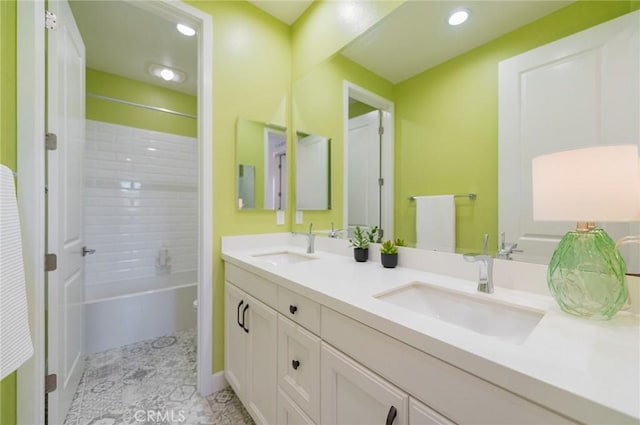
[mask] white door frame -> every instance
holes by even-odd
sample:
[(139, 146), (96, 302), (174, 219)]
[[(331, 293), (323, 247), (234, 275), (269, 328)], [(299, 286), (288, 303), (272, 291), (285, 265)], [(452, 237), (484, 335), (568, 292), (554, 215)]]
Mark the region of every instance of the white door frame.
[[(17, 41), (18, 49), (17, 80), (18, 183), (18, 199), (23, 230), (24, 255), (30, 325), (34, 344), (34, 356), (18, 370), (17, 412), (19, 424), (44, 424), (45, 324), (45, 275), (44, 271), (45, 235), (45, 152), (44, 148), (45, 116), (45, 59), (44, 0), (18, 1), (17, 8), (18, 18)], [(212, 16), (194, 7), (175, 0), (162, 0), (154, 2), (136, 3), (152, 12), (181, 18), (193, 23), (198, 30), (198, 118), (199, 169), (198, 312), (198, 341), (197, 352), (198, 374), (198, 389), (201, 394), (207, 395), (225, 386), (223, 371), (213, 375), (213, 322), (213, 172), (212, 168), (213, 116), (212, 82), (213, 62), (213, 27)]]
[(382, 206), (381, 226), (384, 231), (384, 239), (394, 239), (394, 139), (394, 106), (393, 102), (344, 79), (343, 84), (343, 187), (343, 228), (347, 229), (348, 223), (348, 170), (348, 160), (349, 112), (349, 98), (352, 98), (381, 110), (383, 123), (385, 130), (382, 139), (381, 158), (383, 185), (381, 202)]

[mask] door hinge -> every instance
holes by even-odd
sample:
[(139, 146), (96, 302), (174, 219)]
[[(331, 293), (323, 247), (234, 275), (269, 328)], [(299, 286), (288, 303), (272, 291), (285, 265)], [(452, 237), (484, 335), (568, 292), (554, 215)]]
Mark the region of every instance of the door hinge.
[(384, 133), (384, 127), (380, 126), (379, 129), (379, 135), (383, 135)]
[(57, 389), (57, 375), (55, 374), (50, 374), (45, 376), (45, 394), (49, 394)]
[(384, 184), (384, 180), (383, 178), (379, 178), (378, 181), (379, 186), (383, 186)]
[(47, 10), (45, 12), (45, 28), (51, 30), (55, 30), (57, 27), (57, 17), (54, 13)]
[(57, 135), (53, 133), (46, 133), (45, 138), (45, 146), (47, 150), (57, 150), (58, 144), (57, 139)]
[(45, 271), (49, 272), (50, 271), (55, 271), (57, 268), (57, 255), (55, 254), (45, 254)]

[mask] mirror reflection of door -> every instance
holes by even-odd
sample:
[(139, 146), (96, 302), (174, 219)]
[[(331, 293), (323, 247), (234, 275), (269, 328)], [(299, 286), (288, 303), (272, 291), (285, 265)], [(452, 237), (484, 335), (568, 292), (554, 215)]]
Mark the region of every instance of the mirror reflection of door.
[(349, 195), (348, 202), (348, 229), (352, 229), (357, 226), (369, 228), (375, 226), (382, 227), (381, 218), (381, 187), (380, 183), (381, 173), (381, 135), (379, 130), (381, 126), (381, 112), (359, 101), (350, 101), (349, 111), (348, 156), (348, 191)]
[(279, 130), (267, 127), (264, 132), (265, 148), (265, 203), (264, 208), (280, 210), (285, 209), (287, 205), (287, 186), (286, 182), (288, 170), (287, 169), (286, 152), (287, 146), (286, 133)]
[(343, 226), (351, 238), (356, 225), (366, 229), (378, 226), (384, 239), (394, 239), (394, 129), (393, 125), (394, 115), (394, 105), (391, 101), (346, 80), (343, 84), (343, 94), (344, 110), (343, 123), (344, 127)]

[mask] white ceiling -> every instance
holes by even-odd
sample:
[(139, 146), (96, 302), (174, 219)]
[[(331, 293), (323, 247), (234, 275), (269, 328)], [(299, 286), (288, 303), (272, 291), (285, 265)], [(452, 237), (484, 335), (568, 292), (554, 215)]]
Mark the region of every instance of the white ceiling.
[[(399, 82), (569, 4), (571, 1), (512, 0), (508, 1), (460, 0), (420, 0), (406, 2), (380, 23), (344, 49), (342, 54), (392, 82)], [(176, 21), (150, 12), (134, 1), (92, 0), (71, 0), (70, 4), (87, 49), (87, 67), (195, 95), (197, 90), (197, 38), (184, 36), (175, 29)], [(308, 8), (313, 0), (250, 0), (251, 3), (290, 25)], [(186, 82), (180, 83), (166, 82), (147, 73), (150, 63), (168, 66), (186, 73)], [(456, 7), (467, 7), (471, 12), (471, 19), (459, 28), (446, 25), (447, 14)]]
[[(197, 37), (187, 37), (179, 33), (176, 29), (177, 22), (152, 13), (139, 7), (136, 2), (87, 0), (71, 0), (70, 4), (77, 24), (86, 47), (86, 61), (87, 67), (187, 93), (195, 96), (197, 89)], [(148, 73), (148, 68), (151, 63), (167, 66), (183, 72), (188, 76), (183, 83), (167, 82)]]
[[(407, 1), (375, 27), (341, 51), (343, 55), (393, 83), (397, 83), (470, 50), (567, 5), (573, 1), (512, 0), (508, 1), (448, 0), (444, 1)], [(450, 12), (459, 7), (470, 9), (470, 18), (465, 24), (455, 27), (449, 26), (446, 21)]]
[(249, 0), (250, 3), (270, 14), (288, 25), (292, 25), (312, 3), (314, 0)]

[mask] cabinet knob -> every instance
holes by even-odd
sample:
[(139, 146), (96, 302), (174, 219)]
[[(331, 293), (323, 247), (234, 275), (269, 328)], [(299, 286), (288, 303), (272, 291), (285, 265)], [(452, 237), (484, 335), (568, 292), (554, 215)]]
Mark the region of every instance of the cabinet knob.
[(289, 308), (289, 310), (291, 314), (295, 314), (297, 312), (298, 308), (298, 307), (294, 305), (290, 305)]
[(388, 415), (386, 421), (386, 425), (392, 425), (397, 416), (397, 409), (393, 406), (391, 406), (389, 410)]
[(292, 362), (292, 366), (294, 370), (297, 370), (299, 368), (300, 364), (301, 363), (297, 360), (293, 360)]

